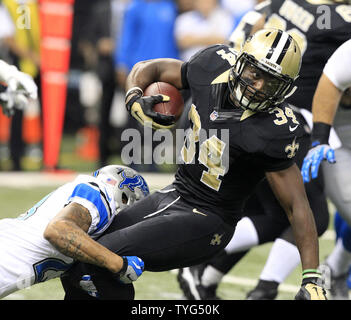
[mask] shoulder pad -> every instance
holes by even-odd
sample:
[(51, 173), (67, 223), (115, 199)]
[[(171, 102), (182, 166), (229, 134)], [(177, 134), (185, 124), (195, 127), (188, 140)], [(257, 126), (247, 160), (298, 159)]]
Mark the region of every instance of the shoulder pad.
[(235, 63), (237, 55), (236, 51), (232, 48), (226, 45), (216, 45), (205, 48), (193, 56), (189, 61), (187, 67), (187, 80), (190, 85), (205, 85), (211, 83), (213, 79), (227, 70)]
[(266, 14), (267, 16), (271, 14), (271, 0), (266, 0), (261, 2), (256, 5), (255, 4), (254, 10), (262, 14)]

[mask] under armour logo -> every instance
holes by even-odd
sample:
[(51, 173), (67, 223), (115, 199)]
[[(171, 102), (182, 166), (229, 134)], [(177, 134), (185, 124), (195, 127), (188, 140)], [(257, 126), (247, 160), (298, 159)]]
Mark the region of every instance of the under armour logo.
[(221, 243), (221, 239), (223, 235), (224, 234), (220, 235), (218, 234), (214, 234), (214, 236), (210, 243), (210, 245), (220, 245)]
[(291, 159), (291, 158), (295, 157), (296, 153), (299, 148), (299, 143), (296, 143), (296, 137), (295, 137), (292, 143), (292, 144), (287, 145), (285, 148), (285, 152), (287, 153), (287, 157)]

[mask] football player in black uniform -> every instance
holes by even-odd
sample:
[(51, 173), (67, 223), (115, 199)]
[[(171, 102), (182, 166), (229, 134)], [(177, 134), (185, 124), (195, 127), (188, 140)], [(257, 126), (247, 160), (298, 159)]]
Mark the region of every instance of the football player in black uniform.
[[(351, 36), (351, 6), (346, 4), (350, 1), (292, 0), (281, 1), (273, 0), (264, 2), (256, 6), (255, 10), (246, 14), (230, 38), (230, 43), (236, 50), (240, 50), (241, 43), (255, 30), (265, 27), (277, 27), (285, 30), (296, 38), (303, 52), (302, 64), (299, 78), (295, 81), (298, 88), (296, 92), (285, 100), (300, 109), (309, 122), (310, 113), (314, 91), (316, 87), (326, 61), (338, 46)], [(223, 252), (204, 265), (189, 269), (180, 270), (178, 278), (185, 294), (188, 299), (216, 299), (215, 291), (224, 274), (228, 272), (248, 251), (242, 251), (259, 244), (274, 240), (278, 237), (271, 251), (270, 256), (256, 288), (248, 294), (248, 299), (275, 299), (278, 286), (298, 264), (298, 252), (295, 246), (289, 229), (285, 230), (287, 223), (282, 218), (281, 209), (272, 195), (264, 181), (258, 188), (255, 195), (257, 202), (250, 201), (245, 209), (245, 214), (249, 217), (242, 220), (238, 225), (237, 232), (230, 243)], [(309, 201), (315, 216), (319, 236), (326, 230), (328, 223), (328, 210), (323, 188), (322, 175), (319, 179), (305, 185)], [(345, 212), (347, 207), (334, 183), (329, 183), (327, 190), (334, 203)], [(301, 167), (302, 160), (311, 143), (306, 138), (304, 144), (302, 140), (296, 159), (297, 164)], [(335, 176), (335, 168), (331, 168), (327, 177), (330, 182), (330, 176)], [(197, 283), (195, 290), (189, 290), (189, 285), (192, 281)], [(339, 148), (339, 152), (350, 154), (345, 148)], [(308, 128), (307, 124), (305, 119), (300, 119), (301, 124)], [(281, 259), (285, 261), (284, 265), (280, 264)]]
[[(138, 63), (128, 76), (127, 83), (126, 105), (132, 116), (145, 125), (151, 125), (155, 128), (166, 128), (174, 125), (174, 117), (159, 114), (152, 110), (153, 104), (168, 100), (162, 95), (147, 97), (143, 96), (143, 90), (150, 84), (157, 81), (168, 82), (179, 89), (190, 88), (193, 102), (189, 112), (191, 126), (181, 153), (183, 161), (179, 166), (172, 184), (120, 212), (106, 232), (98, 241), (111, 250), (120, 254), (132, 253), (142, 258), (147, 271), (162, 271), (194, 265), (204, 262), (224, 248), (232, 237), (237, 223), (242, 217), (244, 204), (259, 182), (266, 177), (286, 212), (293, 229), (295, 240), (300, 251), (303, 271), (301, 288), (296, 299), (325, 299), (325, 292), (318, 281), (320, 275), (318, 271), (318, 240), (315, 222), (307, 199), (300, 172), (294, 161), (303, 131), (294, 113), (284, 100), (292, 91), (300, 68), (301, 58), (300, 50), (294, 39), (287, 33), (276, 29), (266, 29), (258, 32), (247, 40), (239, 57), (227, 45), (215, 45), (201, 51), (187, 62), (171, 59), (157, 59)], [(101, 298), (113, 298), (105, 288), (112, 288), (121, 292), (125, 285), (113, 282), (106, 271), (87, 264), (77, 263), (62, 279), (68, 299), (77, 298), (71, 284), (76, 284), (76, 290), (82, 275), (90, 275)]]

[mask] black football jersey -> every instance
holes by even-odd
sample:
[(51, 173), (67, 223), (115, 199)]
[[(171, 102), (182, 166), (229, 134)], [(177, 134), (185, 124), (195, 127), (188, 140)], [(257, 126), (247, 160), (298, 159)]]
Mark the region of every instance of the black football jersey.
[(265, 27), (271, 27), (283, 29), (291, 34), (298, 42), (301, 50), (303, 54), (300, 75), (295, 83), (298, 88), (294, 95), (287, 99), (288, 102), (300, 108), (311, 110), (313, 97), (319, 79), (322, 73), (324, 66), (331, 55), (342, 43), (351, 38), (351, 5), (341, 4), (323, 4), (323, 1), (319, 1), (313, 0), (314, 4), (305, 0), (271, 0), (270, 13), (266, 22)]
[(255, 112), (234, 107), (228, 98), (229, 92), (227, 81), (230, 68), (235, 60), (235, 54), (232, 48), (225, 45), (215, 45), (201, 51), (182, 65), (182, 75), (183, 87), (190, 89), (192, 97), (192, 105), (189, 112), (189, 117), (191, 125), (181, 152), (183, 163), (179, 165), (174, 184), (179, 193), (196, 208), (207, 209), (220, 215), (232, 222), (240, 219), (245, 201), (249, 196), (258, 182), (263, 179), (266, 171), (276, 171), (286, 169), (294, 163), (294, 158), (299, 148), (299, 140), (304, 131), (297, 120), (293, 111), (286, 102), (267, 112)]

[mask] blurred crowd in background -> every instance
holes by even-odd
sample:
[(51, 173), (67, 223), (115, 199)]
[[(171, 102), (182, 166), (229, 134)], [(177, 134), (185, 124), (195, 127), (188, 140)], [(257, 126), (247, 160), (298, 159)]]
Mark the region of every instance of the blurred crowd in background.
[[(120, 139), (122, 131), (126, 128), (138, 128), (137, 122), (127, 115), (124, 104), (124, 89), (126, 78), (135, 63), (143, 60), (166, 57), (187, 60), (196, 52), (202, 48), (217, 43), (225, 43), (243, 15), (254, 7), (261, 0), (93, 0), (75, 0), (70, 66), (64, 128), (64, 135), (74, 136), (77, 143), (75, 152), (84, 160), (96, 162), (98, 167), (109, 164), (112, 156), (120, 154), (122, 146)], [(0, 58), (17, 66), (20, 70), (28, 73), (36, 80), (40, 92), (39, 19), (37, 13), (37, 0), (0, 0)], [(0, 170), (24, 171), (22, 158), (28, 157), (40, 164), (42, 156), (42, 129), (40, 101), (32, 102), (24, 111), (19, 110), (10, 120), (0, 113)], [(26, 9), (30, 20), (18, 21), (18, 13)], [(143, 171), (156, 171), (160, 169), (156, 166), (152, 165), (146, 168), (136, 168)], [(9, 161), (11, 165), (3, 166), (4, 160)], [(22, 26), (29, 21), (31, 27)]]

